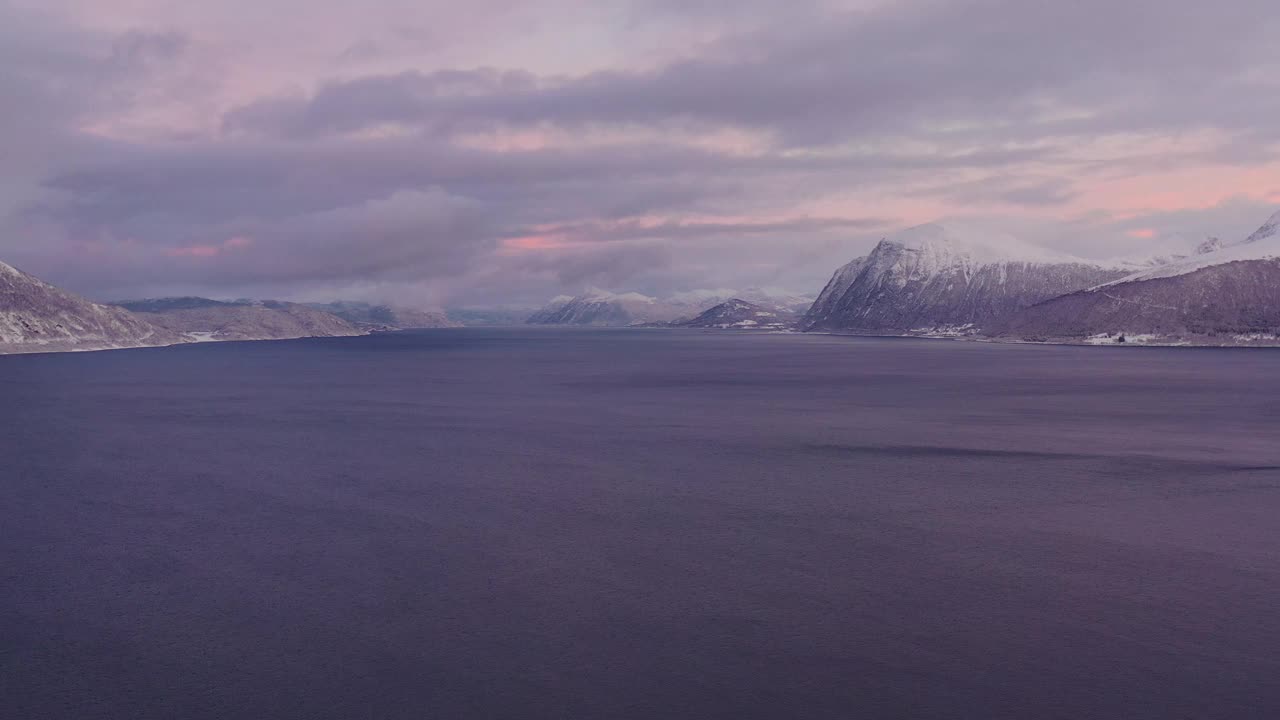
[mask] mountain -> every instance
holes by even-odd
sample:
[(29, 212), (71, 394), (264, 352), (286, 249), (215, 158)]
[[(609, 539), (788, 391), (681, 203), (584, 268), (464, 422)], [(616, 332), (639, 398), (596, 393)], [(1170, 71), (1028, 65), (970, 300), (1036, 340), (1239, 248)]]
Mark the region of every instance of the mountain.
[(880, 241), (871, 253), (838, 269), (800, 323), (803, 330), (904, 334), (970, 334), (1038, 302), (1122, 277), (1125, 269), (1106, 267), (1020, 242), (1014, 238), (957, 225), (928, 224), (912, 228)]
[(185, 297), (133, 301), (118, 304), (153, 324), (201, 340), (260, 340), (364, 335), (366, 331), (333, 314), (297, 303), (246, 300), (222, 301), (200, 298)]
[(783, 330), (792, 328), (800, 316), (796, 313), (764, 306), (735, 298), (710, 308), (692, 319), (674, 321), (668, 325), (674, 327), (758, 330)]
[(585, 294), (577, 296), (559, 296), (528, 318), (526, 322), (530, 324), (554, 325), (625, 326), (654, 323), (665, 323), (684, 317), (690, 317), (718, 303), (720, 299), (699, 298), (662, 300), (637, 293), (618, 294), (596, 289), (589, 289)]
[(627, 302), (610, 293), (590, 292), (579, 296), (559, 296), (553, 299), (545, 306), (534, 313), (525, 321), (529, 324), (548, 325), (572, 325), (625, 326), (640, 322), (627, 305), (636, 306), (635, 302)]
[(536, 309), (531, 307), (509, 306), (494, 306), (490, 307), (450, 307), (445, 310), (448, 317), (464, 326), (511, 326), (523, 324)]
[(1280, 212), (1275, 213), (1260, 229), (1241, 241), (1226, 245), (1220, 241), (1203, 244), (1201, 251), (1179, 260), (1133, 273), (1119, 279), (1030, 306), (989, 330), (992, 335), (1009, 339), (1102, 342), (1136, 342), (1207, 344), (1275, 344), (1280, 341)]
[(182, 335), (152, 324), (120, 308), (95, 303), (59, 289), (0, 261), (0, 353), (46, 352), (74, 350), (93, 350), (170, 345), (189, 341)]
[(787, 312), (802, 313), (813, 303), (815, 297), (798, 295), (782, 290), (751, 287), (740, 290), (724, 288), (695, 290), (675, 293), (664, 300), (667, 304), (681, 306), (687, 310), (691, 308), (696, 309), (686, 317), (690, 319), (703, 310), (731, 300), (742, 300), (769, 308)]
[(724, 298), (725, 301), (734, 300), (745, 301), (779, 313), (796, 315), (797, 317), (805, 313), (812, 305), (816, 298), (812, 295), (804, 296), (785, 293), (774, 293), (758, 288), (749, 288), (737, 293), (730, 293), (728, 297)]
[(1185, 252), (1167, 252), (1154, 255), (1138, 256), (1119, 258), (1109, 261), (1105, 265), (1127, 270), (1131, 273), (1138, 273), (1146, 270), (1179, 262), (1191, 257), (1215, 251), (1224, 246), (1223, 241), (1216, 237), (1210, 237), (1194, 245), (1187, 241), (1180, 235), (1175, 235), (1166, 245), (1176, 246), (1181, 245), (1191, 248)]
[(238, 304), (248, 304), (252, 301), (221, 301), (200, 297), (184, 296), (114, 302), (110, 305), (123, 308), (133, 313), (160, 313), (176, 311), (217, 307), (232, 307)]
[(421, 310), (391, 306), (384, 304), (373, 305), (368, 303), (340, 301), (325, 304), (309, 303), (309, 307), (330, 313), (347, 321), (360, 328), (384, 330), (457, 327), (461, 324), (452, 321), (445, 313), (439, 311)]
[(592, 288), (582, 295), (557, 297), (526, 319), (529, 324), (610, 326), (663, 325), (696, 318), (700, 313), (733, 299), (749, 302), (779, 313), (800, 313), (812, 302), (811, 298), (783, 294), (773, 295), (759, 289), (750, 289), (742, 292), (726, 289), (683, 292), (661, 299), (636, 293), (618, 294)]

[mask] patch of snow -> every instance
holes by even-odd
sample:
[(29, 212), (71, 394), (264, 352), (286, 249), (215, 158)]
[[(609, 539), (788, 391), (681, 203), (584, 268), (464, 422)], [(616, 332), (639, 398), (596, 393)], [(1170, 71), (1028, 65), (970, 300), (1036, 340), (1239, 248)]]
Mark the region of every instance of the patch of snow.
[(915, 328), (907, 331), (908, 334), (934, 338), (954, 338), (971, 336), (977, 332), (976, 326), (972, 323), (958, 325), (943, 325), (932, 327), (927, 327)]

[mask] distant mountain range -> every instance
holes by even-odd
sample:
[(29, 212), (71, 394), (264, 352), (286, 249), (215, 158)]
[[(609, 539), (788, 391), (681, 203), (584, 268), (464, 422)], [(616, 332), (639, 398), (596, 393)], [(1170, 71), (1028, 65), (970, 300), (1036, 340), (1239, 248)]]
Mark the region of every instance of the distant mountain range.
[(664, 324), (674, 325), (693, 320), (706, 311), (729, 301), (747, 302), (779, 313), (800, 313), (812, 302), (811, 298), (791, 296), (775, 296), (758, 289), (718, 291), (681, 294), (662, 299), (637, 293), (618, 294), (596, 289), (590, 289), (582, 295), (557, 297), (529, 317), (526, 322), (538, 325), (575, 325), (617, 327)]
[[(592, 289), (578, 296), (560, 296), (525, 318), (526, 323), (547, 325), (628, 326), (824, 331), (843, 333), (957, 337), (1032, 342), (1229, 345), (1280, 345), (1280, 215), (1279, 211), (1256, 231), (1238, 242), (1210, 238), (1183, 252), (1109, 262), (1088, 261), (1028, 245), (1008, 236), (959, 225), (925, 224), (883, 239), (867, 254), (837, 269), (816, 300), (755, 290), (689, 292), (662, 298)], [(143, 347), (209, 340), (248, 340), (361, 335), (372, 331), (459, 325), (443, 313), (356, 302), (313, 304), (255, 300), (224, 301), (197, 297), (158, 298), (103, 305), (64, 291), (0, 262), (0, 353)], [(511, 324), (522, 316), (519, 308), (471, 309), (457, 311), (471, 324)]]
[(390, 330), (458, 327), (462, 324), (453, 321), (442, 311), (419, 310), (375, 303), (345, 302), (309, 303), (309, 307), (332, 314), (345, 320), (362, 329), (375, 330)]
[(366, 335), (366, 330), (336, 315), (298, 303), (247, 300), (221, 301), (195, 297), (180, 297), (123, 302), (118, 305), (150, 323), (198, 340), (261, 340)]
[(690, 319), (679, 320), (669, 323), (671, 327), (731, 329), (744, 330), (770, 330), (774, 331), (787, 330), (794, 328), (801, 315), (787, 308), (770, 307), (734, 298), (713, 307)]
[(520, 306), (501, 306), (483, 307), (468, 306), (464, 307), (447, 307), (445, 312), (450, 321), (469, 327), (478, 326), (514, 326), (524, 324), (530, 316), (536, 310), (532, 307)]

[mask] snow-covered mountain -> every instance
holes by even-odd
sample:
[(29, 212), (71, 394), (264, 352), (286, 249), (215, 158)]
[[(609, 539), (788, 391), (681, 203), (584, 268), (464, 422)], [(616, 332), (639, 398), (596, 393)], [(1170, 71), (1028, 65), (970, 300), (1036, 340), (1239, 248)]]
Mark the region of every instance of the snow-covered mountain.
[(1027, 244), (1010, 236), (959, 225), (928, 224), (908, 229), (881, 241), (868, 255), (839, 268), (800, 323), (804, 330), (921, 334), (969, 334), (1035, 303), (1121, 277), (1127, 272), (1119, 267), (1108, 267)]
[(990, 330), (996, 335), (1031, 340), (1087, 340), (1104, 343), (1124, 336), (1127, 342), (1188, 342), (1202, 344), (1277, 344), (1280, 331), (1280, 212), (1276, 213), (1258, 230), (1240, 242), (1224, 244), (1219, 241), (1205, 244), (1196, 254), (1026, 308)]
[(331, 313), (296, 303), (246, 300), (226, 301), (187, 297), (183, 298), (163, 298), (119, 303), (122, 307), (151, 323), (188, 336), (204, 340), (260, 340), (364, 335), (367, 331)]
[(75, 350), (92, 350), (170, 345), (189, 341), (184, 336), (152, 324), (120, 308), (95, 303), (61, 290), (0, 261), (0, 353), (45, 352)]
[(735, 298), (710, 308), (692, 319), (679, 320), (669, 324), (674, 327), (758, 330), (781, 330), (793, 328), (800, 316), (796, 313), (774, 307), (770, 307)]
[(799, 295), (783, 292), (772, 292), (757, 288), (750, 288), (736, 293), (729, 293), (727, 300), (741, 300), (786, 314), (790, 313), (798, 316), (806, 312), (814, 302), (815, 297), (811, 295)]
[(1184, 251), (1162, 252), (1151, 255), (1142, 255), (1117, 258), (1101, 263), (1108, 267), (1115, 267), (1128, 270), (1132, 273), (1138, 273), (1158, 267), (1180, 262), (1189, 258), (1216, 251), (1225, 245), (1218, 237), (1211, 237), (1194, 244), (1184, 239), (1182, 235), (1176, 235), (1171, 242), (1166, 242), (1166, 247), (1170, 245), (1176, 247), (1180, 245), (1189, 248)]
[(617, 294), (597, 289), (590, 289), (580, 296), (560, 296), (553, 299), (545, 306), (531, 315), (527, 320), (528, 324), (558, 325), (625, 326), (641, 323), (669, 321), (673, 317), (659, 317), (662, 311), (657, 299), (636, 293)]
[(1226, 244), (1216, 238), (1211, 238), (1197, 248), (1196, 253), (1127, 275), (1112, 282), (1116, 284), (1184, 275), (1210, 266), (1233, 262), (1264, 260), (1280, 258), (1280, 211), (1270, 217), (1260, 228), (1242, 241)]
[(811, 299), (787, 294), (774, 295), (759, 289), (751, 289), (741, 292), (729, 289), (692, 291), (674, 294), (666, 298), (658, 298), (632, 292), (619, 294), (597, 289), (590, 289), (581, 296), (558, 296), (528, 318), (529, 324), (564, 325), (622, 326), (670, 323), (679, 320), (688, 320), (713, 307), (732, 299), (745, 300), (777, 312), (797, 312), (807, 307)]

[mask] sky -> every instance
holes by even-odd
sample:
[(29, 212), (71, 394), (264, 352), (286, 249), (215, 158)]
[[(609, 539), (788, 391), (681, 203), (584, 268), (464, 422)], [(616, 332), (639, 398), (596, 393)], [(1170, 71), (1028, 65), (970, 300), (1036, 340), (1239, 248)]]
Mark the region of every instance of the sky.
[(767, 288), (815, 295), (831, 272), (897, 229), (938, 220), (977, 222), (1086, 259), (1177, 251), (1211, 235), (1241, 239), (1280, 207), (1280, 4), (1272, 0), (871, 0), (848, 2), (797, 0), (364, 0), (0, 0), (0, 259), (102, 301), (177, 294), (307, 300), (356, 299), (422, 306), (532, 304), (589, 287), (663, 295), (706, 288)]

